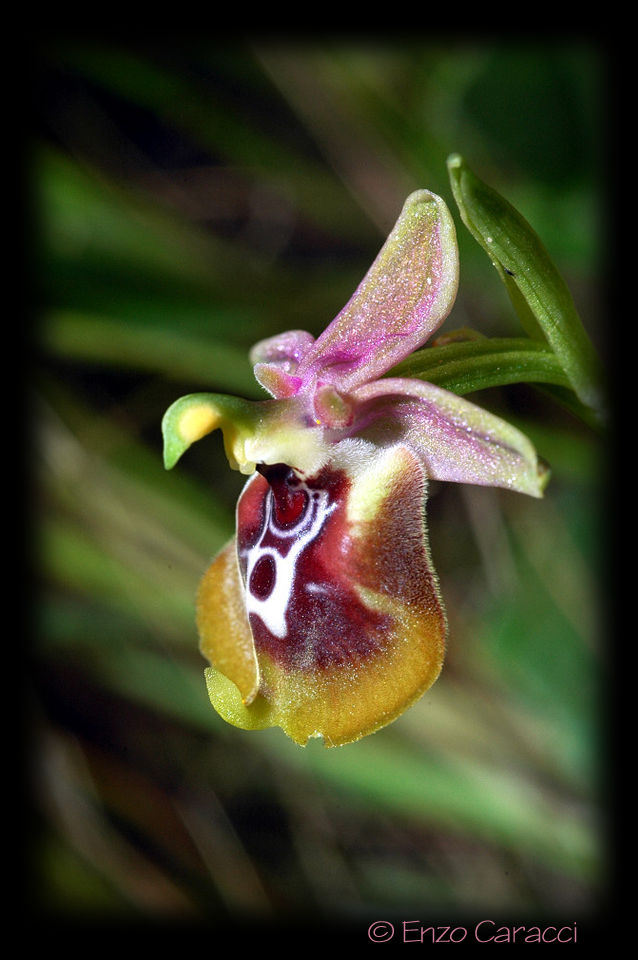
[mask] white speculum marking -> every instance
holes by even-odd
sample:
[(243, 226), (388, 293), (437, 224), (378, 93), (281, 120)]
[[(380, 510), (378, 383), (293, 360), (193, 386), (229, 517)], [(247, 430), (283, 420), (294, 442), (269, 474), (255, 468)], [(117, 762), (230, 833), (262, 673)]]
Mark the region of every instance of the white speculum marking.
[[(285, 638), (288, 630), (286, 615), (295, 586), (297, 561), (302, 553), (320, 533), (327, 519), (337, 506), (336, 502), (329, 504), (327, 491), (309, 489), (305, 484), (301, 483), (295, 489), (305, 491), (308, 498), (306, 507), (300, 521), (293, 527), (287, 529), (277, 526), (273, 513), (273, 494), (269, 490), (265, 521), (254, 547), (241, 551), (246, 563), (245, 581), (246, 585), (246, 607), (248, 615), (253, 613), (259, 616), (270, 633), (279, 639)], [(264, 599), (255, 596), (250, 588), (251, 576), (256, 566), (263, 557), (270, 557), (274, 566), (273, 585), (269, 595)], [(262, 545), (267, 534), (283, 542), (294, 541), (285, 553), (280, 553), (276, 547)], [(324, 588), (320, 584), (309, 582), (305, 588), (311, 592), (322, 592)]]

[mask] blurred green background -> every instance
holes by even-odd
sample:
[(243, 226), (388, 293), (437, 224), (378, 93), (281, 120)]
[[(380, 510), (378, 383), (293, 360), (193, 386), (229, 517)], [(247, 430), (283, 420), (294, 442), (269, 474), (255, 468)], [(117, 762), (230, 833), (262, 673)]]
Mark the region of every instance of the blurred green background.
[(343, 306), (379, 249), (409, 192), (425, 186), (445, 196), (456, 219), (461, 256), (460, 296), (444, 331), (468, 325), (488, 335), (522, 335), (494, 269), (460, 222), (447, 179), (445, 159), (454, 150), (528, 218), (565, 274), (589, 333), (602, 352), (601, 220), (604, 65), (597, 47), (579, 43), (446, 40), (223, 40), (212, 35), (125, 43), (61, 38), (40, 44), (33, 56), (35, 124), (28, 151), (32, 270), (35, 283), (30, 397), (35, 455), (34, 557), (37, 580), (28, 689), (30, 795), (29, 902), (36, 914), (90, 922), (209, 923), (222, 930), (242, 923), (352, 927), (363, 944), (372, 920), (398, 918), (445, 924), (466, 916), (587, 922), (600, 908), (608, 882), (602, 778), (604, 675), (599, 438), (537, 389), (526, 385), (482, 392), (472, 398), (524, 427), (553, 469), (552, 483), (543, 502), (497, 490), (434, 484), (428, 506), (431, 547), (451, 623), (444, 675), (422, 701), (391, 727), (353, 746), (296, 748), (279, 730), (250, 734), (225, 726), (208, 704), (194, 624), (194, 595), (200, 574), (233, 531), (233, 507), (243, 479), (229, 470), (217, 435), (195, 446), (171, 474), (162, 468), (160, 422), (167, 405), (184, 393), (205, 390), (260, 397), (246, 354), (259, 338), (298, 326), (318, 333)]

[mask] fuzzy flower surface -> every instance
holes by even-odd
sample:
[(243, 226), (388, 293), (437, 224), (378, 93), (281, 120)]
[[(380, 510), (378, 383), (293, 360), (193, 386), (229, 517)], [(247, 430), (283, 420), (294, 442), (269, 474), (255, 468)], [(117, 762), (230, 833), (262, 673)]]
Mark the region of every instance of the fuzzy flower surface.
[(502, 487), (540, 498), (546, 481), (530, 441), (510, 424), (453, 393), (418, 379), (383, 376), (394, 366), (424, 344), (451, 311), (458, 285), (458, 255), (454, 223), (444, 201), (425, 189), (410, 195), (392, 232), (349, 302), (318, 338), (297, 329), (257, 343), (250, 353), (256, 378), (272, 398), (254, 402), (224, 395), (192, 394), (171, 405), (163, 420), (165, 464), (170, 469), (192, 443), (220, 427), (230, 466), (249, 476), (237, 505), (235, 538), (222, 550), (205, 573), (197, 595), (197, 621), (201, 650), (210, 663), (205, 675), (210, 701), (225, 721), (247, 730), (279, 726), (299, 745), (320, 736), (327, 746), (345, 745), (386, 726), (423, 695), (441, 672), (446, 644), (446, 617), (430, 556), (424, 510), (429, 479)]

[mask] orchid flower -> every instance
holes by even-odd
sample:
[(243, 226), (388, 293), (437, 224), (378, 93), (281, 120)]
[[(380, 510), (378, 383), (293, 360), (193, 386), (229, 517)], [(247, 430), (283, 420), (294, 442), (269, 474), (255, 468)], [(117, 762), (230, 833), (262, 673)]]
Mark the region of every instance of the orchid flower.
[(258, 343), (250, 353), (256, 378), (272, 397), (255, 403), (224, 395), (193, 394), (176, 401), (164, 416), (165, 464), (170, 469), (193, 442), (220, 427), (230, 466), (249, 477), (237, 503), (236, 538), (223, 549), (203, 576), (197, 597), (197, 621), (202, 653), (211, 663), (205, 675), (211, 703), (225, 720), (245, 730), (279, 726), (299, 745), (320, 736), (328, 747), (352, 742), (389, 724), (429, 688), (441, 672), (446, 642), (446, 618), (429, 550), (424, 510), (429, 479), (503, 487), (539, 498), (546, 481), (530, 441), (514, 427), (459, 396), (421, 380), (383, 375), (427, 340), (451, 311), (458, 285), (458, 256), (454, 223), (442, 198), (422, 189), (409, 196), (396, 225), (351, 300), (318, 338), (297, 329)]

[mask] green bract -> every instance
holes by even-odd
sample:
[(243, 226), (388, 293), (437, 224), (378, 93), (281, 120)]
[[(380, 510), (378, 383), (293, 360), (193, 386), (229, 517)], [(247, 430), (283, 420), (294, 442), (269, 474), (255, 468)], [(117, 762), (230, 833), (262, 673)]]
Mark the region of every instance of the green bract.
[(504, 283), (524, 328), (533, 340), (546, 341), (566, 375), (568, 382), (580, 401), (594, 412), (600, 420), (604, 417), (602, 378), (597, 356), (576, 309), (570, 291), (537, 235), (523, 217), (497, 192), (479, 179), (468, 167), (461, 156), (453, 154), (447, 160), (453, 194), (464, 223), (488, 254)]

